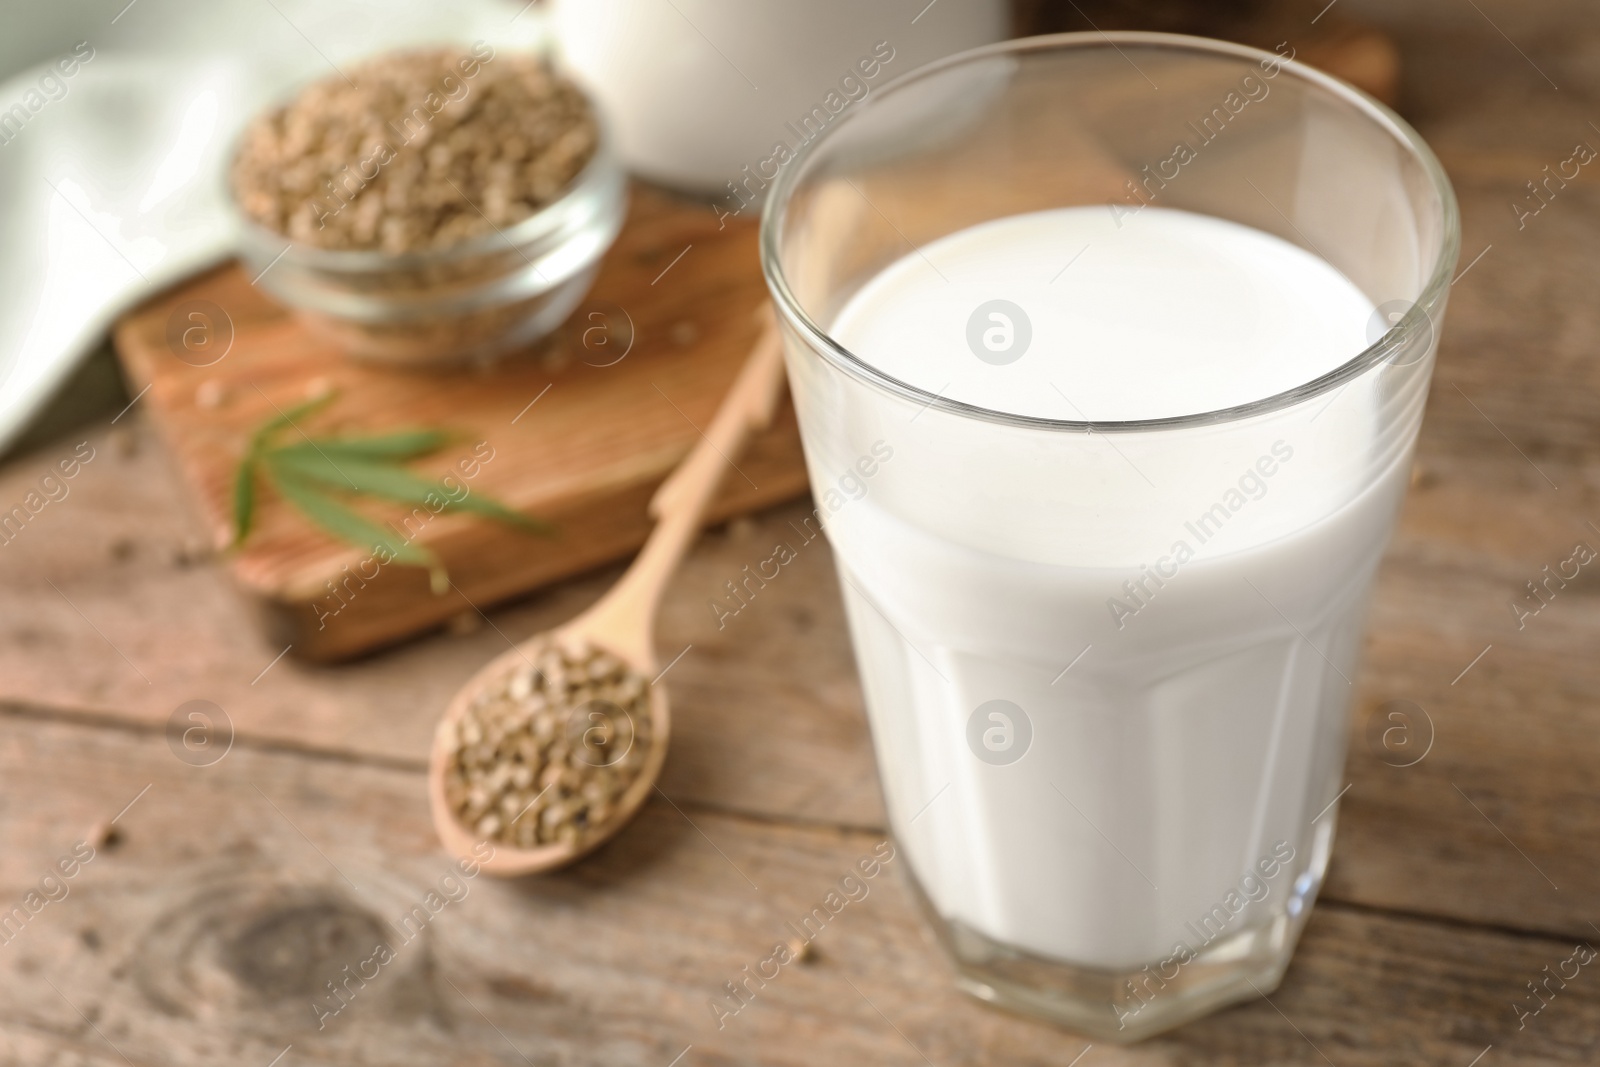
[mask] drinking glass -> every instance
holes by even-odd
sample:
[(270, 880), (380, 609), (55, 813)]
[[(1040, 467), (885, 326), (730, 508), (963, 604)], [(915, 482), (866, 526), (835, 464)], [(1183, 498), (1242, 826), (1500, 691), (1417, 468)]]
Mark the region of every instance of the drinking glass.
[[(990, 1002), (1052, 1018), (1103, 1040), (1133, 1041), (1278, 984), (1328, 864), (1369, 589), (1405, 490), (1459, 238), (1455, 198), (1436, 158), (1402, 119), (1358, 91), (1279, 52), (1174, 35), (1094, 32), (1012, 41), (935, 62), (869, 94), (778, 171), (765, 211), (760, 252), (779, 315), (817, 513), (835, 554), (888, 813), (915, 894), (966, 990)], [(1121, 229), (1152, 205), (1252, 226), (1323, 259), (1366, 295), (1374, 310), (1341, 366), (1230, 408), (1133, 421), (1088, 421), (1070, 409), (1055, 419), (981, 408), (896, 379), (847, 349), (829, 332), (841, 309), (879, 272), (942, 237), (1000, 217), (1086, 204), (1103, 208)], [(1024, 310), (999, 303), (971, 319), (1003, 347), (1026, 327)], [(1246, 295), (1195, 320), (1200, 332), (1213, 317), (1256, 313)], [(1114, 358), (1114, 354), (1034, 350), (1026, 359)], [(1074, 284), (1066, 247), (1060, 286)]]

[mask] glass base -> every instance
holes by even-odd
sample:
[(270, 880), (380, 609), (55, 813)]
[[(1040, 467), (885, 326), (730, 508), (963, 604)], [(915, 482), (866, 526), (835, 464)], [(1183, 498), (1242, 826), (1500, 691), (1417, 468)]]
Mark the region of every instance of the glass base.
[(1295, 886), (1300, 905), (1279, 913), (1268, 923), (1216, 939), (1179, 965), (1154, 961), (1140, 969), (1110, 970), (1050, 959), (997, 941), (956, 920), (940, 916), (909, 867), (902, 871), (927, 921), (956, 968), (957, 987), (987, 1002), (1015, 1012), (1046, 1018), (1101, 1041), (1123, 1044), (1140, 1041), (1233, 1003), (1249, 1000), (1273, 991), (1281, 981), (1320, 883), (1320, 869), (1302, 875)]

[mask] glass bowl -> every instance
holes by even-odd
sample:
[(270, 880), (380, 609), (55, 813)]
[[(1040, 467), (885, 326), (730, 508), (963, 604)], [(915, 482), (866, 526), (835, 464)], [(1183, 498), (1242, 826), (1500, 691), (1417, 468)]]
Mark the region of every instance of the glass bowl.
[(601, 258), (621, 229), (627, 205), (626, 178), (602, 121), (595, 153), (559, 198), (511, 226), (446, 247), (397, 254), (376, 250), (334, 250), (298, 243), (253, 221), (240, 209), (229, 182), (227, 197), (239, 231), (239, 254), (257, 286), (290, 309), (307, 327), (357, 358), (399, 366), (424, 367), (483, 361), (529, 345), (555, 330), (577, 307), (594, 281)]

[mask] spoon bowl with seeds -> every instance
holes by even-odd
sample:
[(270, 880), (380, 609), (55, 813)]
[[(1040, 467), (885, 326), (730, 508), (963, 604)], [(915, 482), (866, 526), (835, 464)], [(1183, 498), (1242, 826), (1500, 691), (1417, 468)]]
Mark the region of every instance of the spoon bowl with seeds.
[[(596, 604), (566, 625), (523, 641), (482, 668), (453, 698), (434, 736), (428, 778), (433, 823), (447, 851), (495, 876), (510, 877), (544, 872), (566, 865), (613, 837), (638, 811), (653, 790), (663, 765), (670, 731), (670, 713), (654, 645), (654, 616), (665, 585), (698, 533), (704, 511), (748, 435), (770, 423), (784, 379), (781, 345), (769, 313), (763, 311), (762, 335), (699, 442), (656, 492), (649, 507), (657, 525), (626, 573)], [(481, 855), (485, 842), (494, 848), (488, 860)]]

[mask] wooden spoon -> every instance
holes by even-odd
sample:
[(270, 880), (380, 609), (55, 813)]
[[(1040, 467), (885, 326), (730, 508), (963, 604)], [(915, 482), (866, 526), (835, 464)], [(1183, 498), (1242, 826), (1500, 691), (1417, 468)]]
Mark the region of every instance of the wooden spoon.
[(762, 334), (699, 443), (653, 495), (649, 512), (658, 521), (646, 543), (621, 579), (591, 608), (559, 629), (537, 635), (489, 662), (455, 695), (435, 736), (430, 758), (428, 786), (434, 826), (446, 849), (461, 859), (471, 859), (492, 876), (510, 877), (543, 872), (565, 865), (610, 839), (632, 819), (654, 787), (665, 758), (671, 719), (663, 685), (651, 684), (648, 695), (651, 735), (643, 766), (604, 823), (573, 844), (554, 843), (526, 849), (495, 840), (493, 856), (485, 861), (480, 854), (485, 840), (460, 823), (446, 798), (446, 776), (454, 755), (450, 741), (453, 728), (480, 693), (529, 660), (528, 651), (553, 640), (570, 649), (585, 643), (614, 655), (647, 680), (656, 678), (659, 667), (653, 640), (654, 617), (664, 587), (698, 533), (704, 511), (749, 434), (769, 424), (781, 392), (784, 374), (781, 345), (769, 311), (762, 310)]

